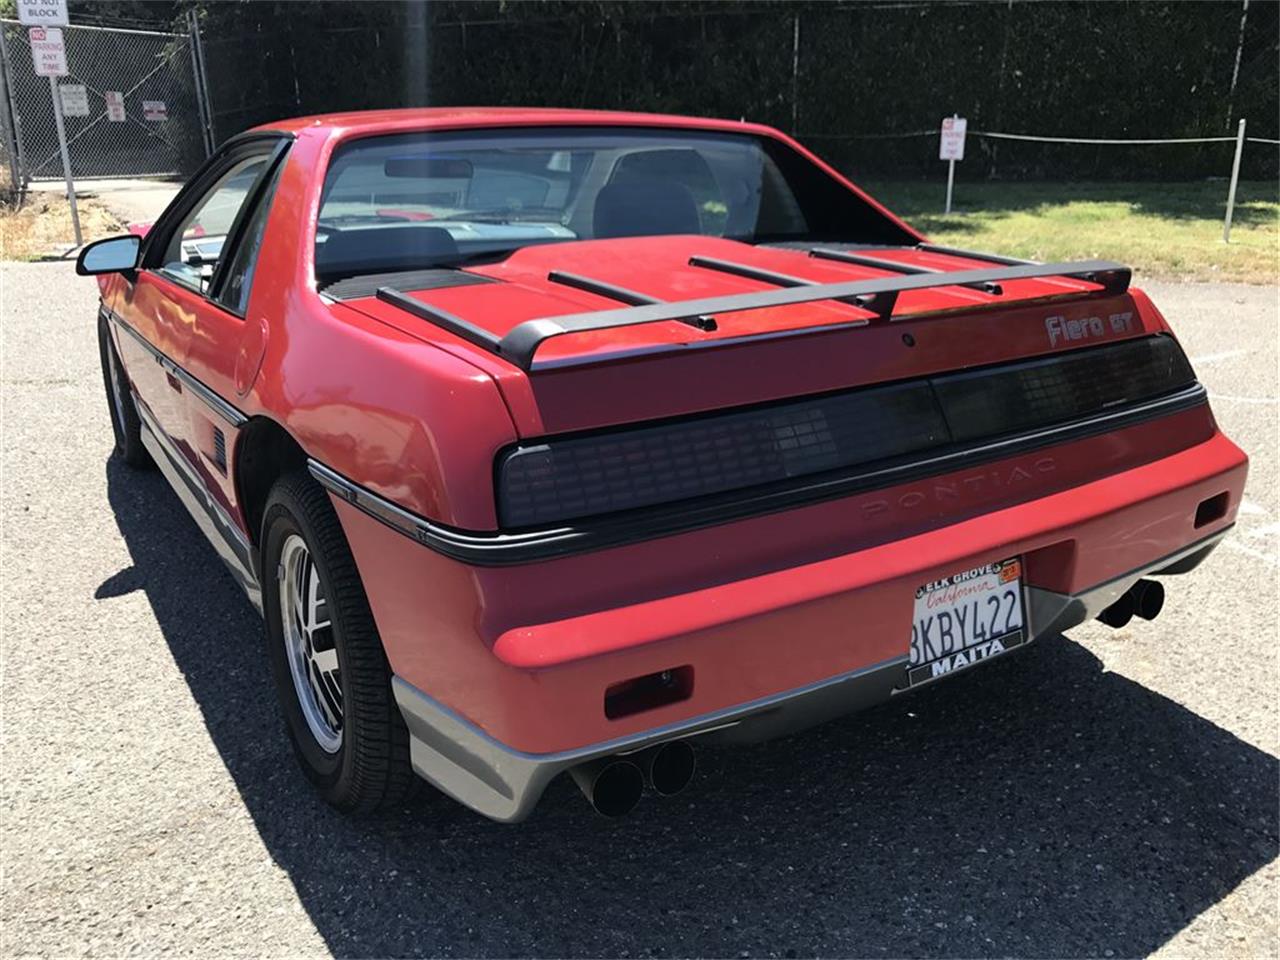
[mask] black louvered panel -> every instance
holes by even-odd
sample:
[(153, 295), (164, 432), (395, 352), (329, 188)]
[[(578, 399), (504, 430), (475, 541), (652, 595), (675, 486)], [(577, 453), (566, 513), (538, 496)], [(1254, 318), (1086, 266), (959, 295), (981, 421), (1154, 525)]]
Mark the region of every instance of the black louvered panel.
[(221, 428), (213, 428), (213, 459), (216, 466), (225, 474), (227, 469), (226, 446), (225, 436)]

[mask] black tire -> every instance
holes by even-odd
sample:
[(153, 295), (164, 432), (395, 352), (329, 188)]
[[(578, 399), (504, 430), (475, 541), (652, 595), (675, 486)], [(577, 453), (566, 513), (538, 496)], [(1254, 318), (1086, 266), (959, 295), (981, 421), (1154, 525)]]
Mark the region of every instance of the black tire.
[[(399, 804), (415, 791), (418, 781), (409, 763), (408, 732), (392, 694), (390, 669), (353, 557), (327, 494), (303, 471), (281, 477), (269, 494), (262, 525), (263, 599), (269, 658), (288, 732), (303, 771), (329, 803), (345, 812), (363, 813)], [(337, 655), (342, 696), (341, 744), (334, 753), (326, 751), (309, 725), (291, 669), (282, 617), (280, 572), (284, 547), (294, 533), (303, 539), (324, 593), (331, 633), (327, 634)]]
[(115, 442), (112, 454), (131, 467), (144, 468), (152, 466), (151, 457), (143, 445), (141, 434), (141, 422), (129, 387), (129, 383), (110, 336), (106, 320), (100, 316), (98, 320), (98, 333), (101, 363), (109, 415)]

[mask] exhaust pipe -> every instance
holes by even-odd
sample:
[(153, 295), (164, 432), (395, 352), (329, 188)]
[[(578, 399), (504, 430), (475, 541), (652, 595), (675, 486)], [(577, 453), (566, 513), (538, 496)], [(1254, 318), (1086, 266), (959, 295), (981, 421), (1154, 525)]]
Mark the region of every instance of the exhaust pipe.
[(1144, 579), (1136, 583), (1112, 604), (1103, 610), (1096, 619), (1113, 628), (1120, 628), (1128, 624), (1134, 615), (1149, 621), (1155, 619), (1163, 609), (1165, 594), (1163, 585), (1156, 581)]
[(605, 757), (578, 765), (570, 769), (570, 774), (586, 798), (597, 812), (607, 817), (619, 817), (631, 811), (637, 803), (642, 793), (645, 778), (641, 768), (629, 760), (612, 757)]
[(1127, 625), (1134, 615), (1136, 605), (1134, 593), (1130, 590), (1119, 597), (1116, 601), (1101, 612), (1096, 619), (1110, 627), (1118, 629)]
[(673, 740), (644, 751), (637, 758), (646, 780), (660, 796), (673, 796), (684, 790), (691, 781), (696, 767), (696, 761), (693, 747), (686, 740)]
[(1145, 620), (1151, 621), (1157, 617), (1163, 608), (1165, 596), (1165, 591), (1162, 584), (1153, 580), (1142, 579), (1130, 591), (1135, 597), (1135, 614)]

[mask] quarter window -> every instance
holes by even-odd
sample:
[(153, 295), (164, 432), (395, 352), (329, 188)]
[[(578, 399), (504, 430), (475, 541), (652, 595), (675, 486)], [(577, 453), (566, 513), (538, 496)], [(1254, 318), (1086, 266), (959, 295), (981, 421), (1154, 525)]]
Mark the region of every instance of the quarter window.
[(271, 160), (266, 154), (245, 158), (228, 170), (197, 204), (173, 234), (165, 251), (160, 272), (172, 279), (198, 290), (207, 293), (229, 232), (252, 192), (252, 188)]
[(271, 181), (245, 227), (226, 274), (225, 280), (221, 281), (217, 299), (228, 309), (241, 316), (246, 313), (254, 275), (276, 186), (283, 168), (281, 162), (272, 175)]

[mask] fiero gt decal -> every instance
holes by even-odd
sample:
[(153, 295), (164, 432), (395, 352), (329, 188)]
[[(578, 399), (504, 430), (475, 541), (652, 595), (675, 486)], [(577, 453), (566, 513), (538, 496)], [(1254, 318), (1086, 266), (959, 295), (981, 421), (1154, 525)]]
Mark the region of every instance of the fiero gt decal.
[(1126, 311), (1109, 315), (1105, 323), (1102, 317), (1096, 316), (1069, 319), (1062, 315), (1055, 315), (1047, 317), (1044, 322), (1050, 345), (1055, 346), (1061, 341), (1081, 341), (1106, 337), (1108, 332), (1112, 335), (1126, 334), (1132, 330), (1132, 311)]

